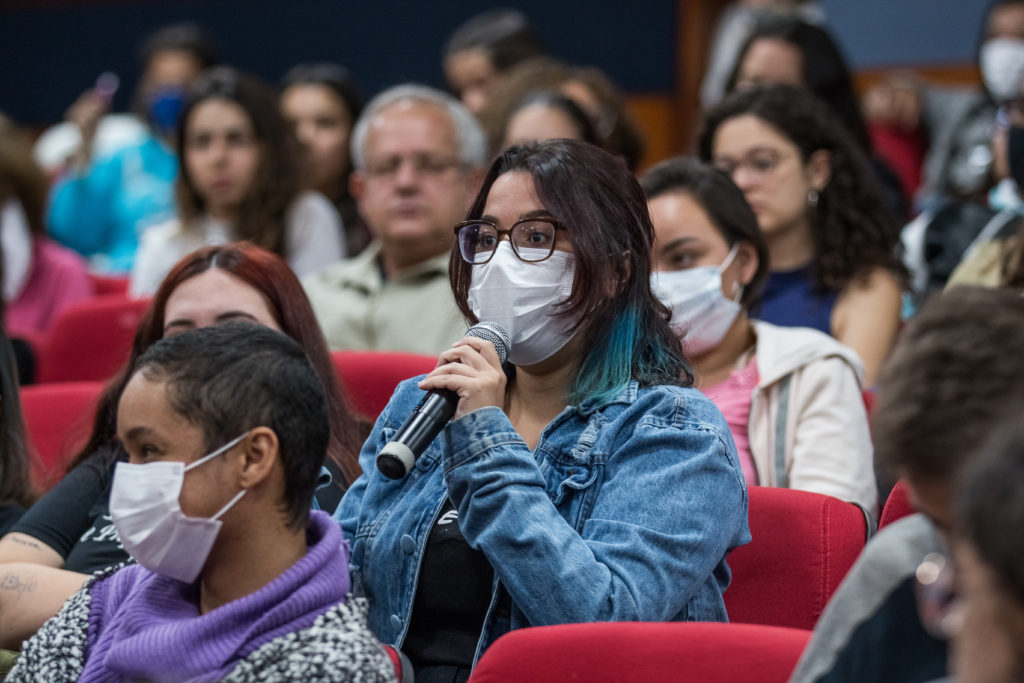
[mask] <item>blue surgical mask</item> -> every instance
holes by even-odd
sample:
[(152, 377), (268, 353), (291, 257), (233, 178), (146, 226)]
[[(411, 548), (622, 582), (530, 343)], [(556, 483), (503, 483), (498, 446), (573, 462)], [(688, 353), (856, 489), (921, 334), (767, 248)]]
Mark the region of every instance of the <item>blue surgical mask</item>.
[(184, 108), (186, 98), (184, 89), (177, 87), (166, 87), (155, 91), (148, 101), (147, 114), (149, 122), (162, 137), (171, 137), (176, 130), (180, 116)]

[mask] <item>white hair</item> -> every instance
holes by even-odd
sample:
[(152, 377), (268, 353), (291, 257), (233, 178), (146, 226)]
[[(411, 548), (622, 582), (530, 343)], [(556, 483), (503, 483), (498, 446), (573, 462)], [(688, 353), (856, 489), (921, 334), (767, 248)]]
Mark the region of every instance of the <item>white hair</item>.
[(388, 89), (374, 97), (365, 108), (353, 129), (351, 145), (351, 154), (354, 167), (361, 170), (366, 168), (365, 148), (369, 129), (372, 120), (387, 108), (401, 101), (411, 101), (425, 103), (439, 107), (447, 113), (456, 134), (459, 161), (463, 166), (476, 169), (483, 166), (487, 157), (485, 134), (473, 115), (457, 99), (442, 91), (426, 86), (415, 84), (402, 84)]

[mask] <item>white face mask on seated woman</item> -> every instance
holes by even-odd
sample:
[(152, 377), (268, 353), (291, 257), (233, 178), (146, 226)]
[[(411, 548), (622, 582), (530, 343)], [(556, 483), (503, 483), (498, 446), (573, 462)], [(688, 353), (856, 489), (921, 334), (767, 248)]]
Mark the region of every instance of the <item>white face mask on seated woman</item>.
[(187, 465), (182, 462), (161, 461), (142, 464), (117, 462), (110, 497), (110, 514), (125, 549), (139, 564), (151, 571), (188, 583), (195, 581), (204, 566), (222, 525), (220, 518), (247, 492), (243, 488), (212, 518), (188, 517), (181, 509), (179, 499), (185, 473), (228, 451), (248, 436), (247, 432), (207, 455)]
[[(510, 243), (503, 240), (498, 245), (489, 262), (474, 266), (467, 299), (470, 307), (479, 320), (498, 324), (509, 332), (511, 343), (508, 360), (516, 365), (527, 366), (541, 362), (559, 351), (572, 337), (572, 321), (553, 316), (557, 305), (567, 300), (571, 293), (574, 279), (575, 261), (573, 254), (557, 250), (540, 262), (524, 262), (515, 253)], [(526, 247), (520, 247), (521, 252), (528, 251)], [(547, 249), (537, 250), (547, 253)]]
[(736, 283), (732, 299), (726, 297), (722, 290), (722, 273), (732, 262), (738, 251), (738, 244), (733, 246), (729, 254), (720, 266), (706, 266), (674, 271), (657, 271), (651, 273), (651, 287), (655, 294), (672, 312), (671, 325), (678, 335), (682, 336), (683, 352), (688, 355), (701, 355), (720, 343), (742, 309), (739, 299), (743, 288)]

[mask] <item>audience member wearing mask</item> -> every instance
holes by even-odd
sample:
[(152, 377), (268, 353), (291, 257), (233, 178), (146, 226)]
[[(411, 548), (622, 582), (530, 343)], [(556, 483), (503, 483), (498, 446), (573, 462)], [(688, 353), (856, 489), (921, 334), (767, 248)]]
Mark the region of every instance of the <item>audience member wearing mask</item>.
[(557, 138), (582, 140), (594, 144), (598, 142), (593, 125), (588, 116), (574, 101), (565, 95), (555, 91), (542, 91), (528, 94), (512, 112), (508, 122), (505, 134), (504, 148), (527, 141), (543, 141)]
[(764, 290), (759, 318), (776, 325), (810, 327), (829, 334), (858, 353), (865, 367), (865, 386), (872, 386), (900, 326), (905, 269), (897, 255), (897, 221), (885, 205), (883, 195), (865, 157), (829, 109), (803, 88), (778, 85), (741, 90), (728, 97), (707, 115), (699, 139), (700, 157), (730, 174), (754, 212), (768, 246), (770, 274)]
[[(868, 681), (915, 683), (941, 678), (947, 671), (946, 637), (928, 630), (917, 602), (917, 570), (929, 553), (949, 554), (949, 538), (954, 528), (953, 496), (968, 463), (975, 460), (995, 429), (1007, 419), (1019, 420), (1020, 387), (1024, 385), (1024, 299), (1015, 291), (958, 286), (929, 300), (903, 331), (881, 378), (872, 423), (877, 465), (886, 477), (901, 476), (907, 485), (910, 501), (919, 513), (891, 523), (872, 538), (827, 605), (793, 675), (790, 683), (861, 683)], [(1000, 522), (1001, 532), (1019, 548), (1016, 528)]]
[[(557, 140), (510, 148), (491, 165), (452, 251), (451, 286), (466, 322), (490, 321), (507, 329), (511, 343), (505, 368), (491, 342), (468, 336), (440, 355), (438, 366), (429, 375), (400, 384), (359, 456), (364, 472), (343, 499), (336, 516), (352, 546), (353, 579), (370, 601), (370, 627), (381, 640), (399, 645), (415, 664), (417, 680), (465, 680), (480, 654), (505, 632), (526, 626), (595, 621), (725, 621), (723, 594), (730, 580), (725, 558), (731, 549), (748, 541), (746, 487), (727, 424), (711, 402), (690, 386), (694, 378), (649, 283), (653, 232), (642, 192), (623, 161), (586, 142)], [(375, 458), (428, 390), (453, 390), (460, 397), (454, 418), (421, 455), (408, 477), (397, 482), (375, 471)]]
[(147, 41), (142, 50), (144, 69), (133, 106), (139, 118), (148, 123), (144, 137), (102, 156), (93, 155), (93, 141), (99, 119), (109, 109), (109, 94), (94, 90), (87, 91), (70, 110), (69, 117), (81, 130), (81, 144), (69, 163), (69, 167), (53, 188), (48, 218), (49, 228), (55, 239), (90, 259), (90, 267), (96, 271), (126, 274), (132, 267), (140, 236), (150, 227), (173, 217), (175, 208), (173, 189), (179, 166), (174, 151), (178, 118), (184, 107), (188, 89), (201, 72), (217, 61), (209, 40), (199, 28), (188, 23), (161, 29)]
[(346, 245), (346, 253), (355, 256), (372, 240), (369, 231), (358, 212), (355, 200), (350, 191), (350, 177), (352, 170), (350, 150), (352, 130), (362, 111), (363, 101), (348, 70), (340, 65), (330, 63), (299, 64), (288, 72), (282, 81), (281, 106), (284, 116), (292, 125), (298, 138), (304, 149), (310, 187), (323, 195), (333, 203), (342, 220)]
[(364, 437), (343, 390), (339, 385), (330, 355), (297, 278), (280, 258), (250, 244), (203, 248), (182, 260), (163, 283), (137, 332), (131, 357), (99, 397), (91, 437), (69, 466), (69, 472), (20, 519), (0, 541), (0, 563), (32, 563), (32, 572), (23, 567), (20, 575), (36, 582), (39, 588), (33, 601), (17, 601), (18, 621), (14, 618), (15, 603), (3, 603), (4, 597), (16, 600), (18, 592), (0, 593), (0, 642), (14, 647), (41, 626), (85, 580), (89, 574), (116, 566), (130, 559), (111, 517), (110, 502), (112, 479), (123, 452), (117, 436), (117, 406), (141, 355), (158, 341), (191, 330), (232, 321), (250, 321), (285, 333), (304, 347), (322, 383), (330, 425), (327, 456), (316, 493), (317, 507), (333, 512), (345, 488), (359, 475), (356, 452)]
[(922, 132), (929, 141), (922, 171), (922, 184), (915, 201), (918, 210), (937, 210), (948, 200), (973, 200), (981, 198), (989, 188), (992, 157), (989, 149), (990, 131), (997, 107), (1016, 97), (1024, 70), (1024, 0), (993, 0), (986, 11), (978, 52), (978, 61), (983, 89), (949, 89), (930, 86), (904, 74), (887, 79), (864, 95), (864, 110), (869, 123), (878, 122), (906, 130)]
[(937, 609), (934, 613), (938, 627), (951, 635), (951, 669), (958, 683), (1015, 683), (1024, 680), (1024, 549), (1014, 531), (1024, 528), (1024, 508), (1019, 494), (1024, 486), (1024, 433), (1017, 419), (1009, 419), (982, 454), (969, 467), (955, 495), (954, 514), (955, 593), (950, 593), (950, 582), (938, 582), (936, 590), (926, 594)]
[[(366, 627), (365, 603), (350, 595), (348, 549), (337, 526), (326, 513), (309, 510), (331, 432), (323, 385), (302, 346), (280, 332), (253, 324), (236, 322), (182, 333), (157, 342), (140, 357), (121, 396), (117, 411), (117, 435), (129, 459), (117, 464), (111, 493), (110, 514), (125, 546), (139, 564), (95, 575), (24, 646), (8, 681), (190, 680), (195, 681), (335, 680), (395, 681), (395, 670), (387, 653)], [(4, 590), (18, 582), (24, 600), (35, 598), (39, 585), (23, 582), (17, 565), (5, 568)]]
[(857, 503), (874, 516), (877, 498), (868, 421), (862, 397), (863, 368), (857, 355), (824, 333), (806, 328), (780, 327), (748, 318), (748, 312), (757, 308), (761, 288), (767, 276), (768, 251), (754, 215), (739, 190), (725, 174), (694, 159), (678, 158), (659, 163), (641, 177), (655, 231), (652, 259), (652, 289), (672, 312), (672, 327), (680, 337), (685, 355), (693, 364), (703, 392), (719, 407), (729, 424), (748, 485), (776, 486), (811, 491)]
[(176, 183), (178, 218), (149, 230), (143, 237), (131, 277), (129, 292), (136, 296), (152, 294), (177, 260), (201, 246), (247, 240), (284, 258), (299, 278), (344, 257), (344, 242), (338, 212), (321, 194), (302, 189), (297, 143), (279, 108), (275, 92), (257, 79), (225, 66), (209, 70), (196, 85), (194, 93), (180, 118), (177, 151), (182, 168)]
[(482, 132), (473, 115), (452, 96), (425, 86), (406, 84), (387, 89), (369, 103), (353, 131), (352, 156), (355, 168), (350, 187), (375, 239), (360, 255), (329, 266), (302, 280), (328, 342), (333, 349), (398, 351), (436, 355), (458, 340), (466, 330), (448, 285), (449, 251), (454, 240), (452, 225), (462, 218), (478, 186), (486, 152)]
[(57, 244), (46, 236), (44, 218), (48, 185), (45, 175), (32, 158), (28, 136), (0, 113), (0, 253), (2, 257), (4, 320), (7, 331), (13, 337), (38, 338), (46, 333), (63, 310), (92, 296), (93, 288), (83, 259), (77, 254)]
[(970, 284), (988, 286), (1019, 286), (1024, 283), (1018, 282), (1022, 268), (1021, 252), (1024, 247), (1024, 201), (1020, 191), (1024, 186), (1024, 96), (1019, 95), (1000, 109), (992, 138), (993, 174), (998, 183), (990, 200), (990, 207), (998, 210), (990, 216), (963, 253), (963, 259), (949, 277), (949, 285)]
[(473, 17), (461, 25), (451, 34), (444, 49), (443, 66), (449, 88), (474, 115), (479, 116), (485, 108), (490, 97), (509, 69), (524, 61), (544, 54), (544, 49), (538, 33), (521, 11), (507, 9), (494, 9)]

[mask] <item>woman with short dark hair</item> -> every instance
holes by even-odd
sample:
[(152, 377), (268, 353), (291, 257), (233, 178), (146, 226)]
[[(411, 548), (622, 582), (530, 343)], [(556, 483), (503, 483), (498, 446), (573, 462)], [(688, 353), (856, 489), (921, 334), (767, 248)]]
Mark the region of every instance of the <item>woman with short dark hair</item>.
[(695, 159), (676, 158), (657, 164), (639, 179), (648, 199), (655, 235), (652, 257), (654, 290), (672, 311), (672, 323), (701, 382), (701, 390), (718, 405), (730, 426), (748, 485), (777, 486), (821, 493), (857, 503), (873, 515), (877, 498), (868, 420), (862, 397), (863, 368), (857, 355), (822, 332), (805, 328), (781, 327), (750, 318), (756, 315), (762, 288), (768, 273), (768, 250), (754, 215), (739, 189), (723, 173)]
[[(464, 222), (458, 224), (449, 273), (455, 300), (469, 323), (487, 321), (508, 331), (508, 362), (503, 366), (492, 342), (468, 336), (440, 355), (438, 367), (426, 377), (401, 383), (360, 453), (364, 473), (348, 491), (336, 515), (352, 547), (353, 581), (370, 601), (370, 626), (381, 640), (399, 645), (414, 663), (418, 680), (464, 680), (481, 653), (502, 633), (525, 626), (590, 621), (726, 620), (722, 595), (728, 584), (727, 552), (750, 539), (746, 518), (747, 493), (727, 425), (712, 404), (691, 386), (693, 376), (649, 282), (652, 230), (643, 194), (623, 161), (590, 144), (569, 139), (512, 147), (494, 161)], [(450, 390), (459, 398), (454, 419), (424, 451), (406, 478), (397, 482), (376, 471), (375, 459), (423, 396), (425, 390)]]
[[(279, 331), (254, 323), (236, 322), (166, 336), (139, 357), (117, 408), (117, 435), (130, 460), (116, 464), (110, 504), (110, 518), (137, 564), (97, 573), (26, 643), (7, 681), (73, 681), (150, 680), (254, 682), (267, 680), (392, 681), (396, 674), (388, 656), (366, 626), (364, 602), (351, 598), (346, 549), (337, 526), (325, 512), (309, 510), (329, 439), (330, 423), (322, 383), (302, 346)], [(38, 584), (24, 585), (23, 599), (37, 597)], [(16, 564), (7, 568), (5, 587), (19, 576)]]

